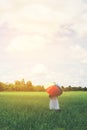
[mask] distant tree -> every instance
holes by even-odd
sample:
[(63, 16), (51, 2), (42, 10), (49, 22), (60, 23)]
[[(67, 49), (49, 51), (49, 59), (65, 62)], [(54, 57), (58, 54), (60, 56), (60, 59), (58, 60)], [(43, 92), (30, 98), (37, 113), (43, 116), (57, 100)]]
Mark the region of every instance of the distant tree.
[(25, 89), (25, 80), (23, 78), (20, 82), (20, 91), (24, 91)]
[(83, 90), (86, 91), (87, 91), (87, 87), (84, 87)]
[(61, 86), (62, 90), (64, 89), (64, 86)]
[(68, 86), (68, 91), (71, 91), (72, 89), (71, 85)]
[[(34, 86), (33, 85), (31, 81), (27, 81), (26, 84), (24, 79), (20, 80), (22, 81), (16, 80), (13, 85), (13, 83), (6, 83), (0, 82), (0, 91), (40, 91), (38, 92), (42, 91), (46, 91), (45, 90), (44, 86), (40, 85)], [(84, 88), (80, 86), (76, 87), (78, 86), (72, 87), (70, 84), (68, 87), (64, 86), (61, 86), (62, 90), (65, 91), (87, 91), (87, 87), (85, 86)]]
[(26, 91), (33, 91), (34, 89), (34, 88), (31, 81), (27, 81), (26, 84)]
[(4, 91), (5, 87), (5, 84), (2, 82), (0, 82), (0, 91)]
[(45, 90), (44, 86), (38, 85), (34, 87), (35, 92), (36, 91), (40, 91), (38, 92), (42, 91), (46, 91)]
[(20, 91), (20, 81), (16, 80), (15, 83), (15, 91)]
[(14, 84), (10, 83), (11, 84), (8, 84), (7, 90), (10, 91), (14, 91), (15, 89), (15, 88)]

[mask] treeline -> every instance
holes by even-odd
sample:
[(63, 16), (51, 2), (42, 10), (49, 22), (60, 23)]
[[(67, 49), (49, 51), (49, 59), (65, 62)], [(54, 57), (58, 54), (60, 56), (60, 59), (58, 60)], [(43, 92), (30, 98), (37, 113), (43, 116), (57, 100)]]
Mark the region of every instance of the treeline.
[[(45, 90), (44, 86), (40, 85), (34, 86), (36, 85), (33, 85), (31, 81), (24, 82), (26, 81), (23, 79), (21, 81), (17, 80), (13, 83), (6, 83), (0, 82), (0, 91), (31, 91), (44, 92)], [(65, 91), (87, 91), (87, 87), (84, 87), (84, 88), (80, 86), (78, 87), (74, 87), (70, 86), (66, 87), (65, 86), (61, 86), (62, 90)]]
[(6, 83), (0, 82), (0, 91), (45, 91), (44, 86), (39, 85), (35, 86), (33, 85), (31, 81), (24, 82), (26, 81), (23, 79), (21, 81), (17, 80), (13, 83)]
[(76, 87), (69, 86), (67, 87), (61, 86), (62, 90), (65, 91), (87, 91), (87, 87), (80, 87), (82, 86)]

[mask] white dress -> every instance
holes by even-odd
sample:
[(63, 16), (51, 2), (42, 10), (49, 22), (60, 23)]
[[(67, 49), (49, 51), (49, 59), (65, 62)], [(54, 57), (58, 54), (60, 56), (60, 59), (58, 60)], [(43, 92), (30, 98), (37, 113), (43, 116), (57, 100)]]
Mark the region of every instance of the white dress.
[(54, 110), (52, 109), (56, 110), (59, 110), (60, 109), (58, 99), (57, 97), (52, 97), (50, 98), (50, 102), (49, 106), (50, 110)]

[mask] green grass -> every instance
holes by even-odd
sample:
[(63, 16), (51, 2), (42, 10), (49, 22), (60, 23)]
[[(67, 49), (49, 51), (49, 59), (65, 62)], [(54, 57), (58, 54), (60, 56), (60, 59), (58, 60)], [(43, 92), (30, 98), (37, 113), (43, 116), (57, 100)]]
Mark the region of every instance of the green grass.
[(49, 98), (47, 94), (48, 93), (42, 92), (19, 92), (1, 92), (0, 95), (0, 130), (87, 130), (87, 92), (67, 92), (63, 93), (63, 95), (59, 97), (59, 101), (61, 109), (61, 112), (50, 111), (49, 108)]

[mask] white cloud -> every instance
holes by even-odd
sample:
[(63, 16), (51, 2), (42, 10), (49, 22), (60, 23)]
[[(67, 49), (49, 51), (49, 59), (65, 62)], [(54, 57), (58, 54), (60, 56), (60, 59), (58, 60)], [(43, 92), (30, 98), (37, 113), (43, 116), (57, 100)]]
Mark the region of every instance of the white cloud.
[[(83, 62), (86, 63), (87, 59), (87, 51), (79, 45), (73, 45), (75, 46), (71, 46), (70, 49), (70, 55), (72, 59), (77, 60), (79, 60), (77, 62), (83, 63)], [(85, 61), (86, 62), (84, 62), (84, 61)]]
[[(76, 32), (78, 34), (78, 38), (84, 38), (84, 36), (87, 34), (87, 26), (86, 26), (86, 23), (87, 23), (87, 9), (86, 10), (85, 12), (83, 11), (80, 15), (78, 15), (78, 17), (74, 20), (74, 23), (72, 27)], [(86, 7), (87, 8), (87, 7)]]
[[(31, 59), (31, 63), (32, 61), (36, 65), (31, 68), (31, 73), (33, 73), (29, 75), (25, 73), (28, 71), (25, 72), (21, 70), (24, 69), (20, 67), (20, 71), (18, 74), (18, 78), (23, 76), (23, 75), (28, 78), (28, 77), (34, 80), (39, 82), (56, 81), (60, 81), (60, 83), (68, 84), (73, 83), (71, 84), (76, 83), (80, 81), (81, 80), (82, 81), (81, 77), (85, 72), (82, 68), (82, 66), (78, 67), (81, 63), (87, 64), (87, 53), (86, 48), (81, 47), (80, 41), (86, 37), (87, 31), (86, 22), (87, 24), (87, 5), (81, 0), (72, 0), (74, 1), (69, 0), (65, 1), (66, 0), (60, 0), (62, 1), (56, 0), (52, 1), (48, 0), (31, 0), (33, 1), (27, 0), (17, 0), (13, 1), (9, 0), (0, 1), (0, 23), (4, 22), (8, 23), (10, 28), (12, 27), (13, 28), (19, 31), (17, 36), (17, 37), (12, 38), (11, 35), (10, 36), (11, 42), (7, 43), (8, 44), (9, 44), (6, 49), (6, 57), (9, 51), (11, 55), (13, 51), (16, 57), (16, 62), (14, 60), (15, 64), (20, 59), (22, 59), (23, 62), (23, 57), (27, 51), (28, 56), (25, 61), (26, 62)], [(19, 53), (16, 52), (23, 52), (22, 56), (17, 55)], [(45, 65), (46, 64), (48, 64), (49, 68), (48, 70)], [(76, 65), (74, 70), (73, 68), (73, 64), (75, 64)], [(40, 62), (44, 64), (37, 64), (36, 63), (36, 61), (37, 63)], [(6, 39), (6, 36), (1, 38)], [(18, 56), (21, 57), (18, 60), (18, 58)], [(20, 31), (21, 33), (20, 35), (19, 33)], [(32, 56), (30, 55), (32, 52)], [(69, 67), (66, 66), (69, 65)]]
[(12, 5), (11, 2), (12, 1), (6, 0), (2, 0), (4, 1), (0, 0), (0, 9), (5, 10), (9, 9)]
[[(59, 26), (63, 24), (72, 22), (74, 18), (75, 17), (83, 10), (82, 5), (83, 5), (81, 1), (77, 1), (79, 0), (73, 2), (69, 0), (66, 2), (63, 0), (60, 2), (61, 1), (50, 2), (52, 3), (48, 2), (50, 4), (48, 5), (45, 0), (45, 4), (44, 5), (42, 0), (42, 4), (39, 0), (37, 4), (36, 3), (32, 3), (29, 1), (24, 3), (24, 6), (21, 4), (25, 1), (18, 1), (18, 3), (16, 5), (18, 4), (19, 6), (19, 11), (16, 7), (15, 10), (10, 9), (8, 13), (7, 9), (6, 12), (2, 12), (2, 18), (3, 20), (8, 22), (13, 28), (13, 26), (20, 29), (21, 30), (28, 30), (36, 29), (37, 31), (37, 25), (39, 29), (41, 28), (42, 30), (42, 26), (44, 26), (46, 30), (47, 29), (51, 31), (56, 30)], [(34, 24), (34, 27), (33, 29), (33, 26)], [(32, 26), (32, 28), (29, 27)], [(14, 3), (16, 3), (15, 1)], [(59, 6), (60, 4), (60, 8)], [(74, 11), (73, 9), (74, 7)]]
[(23, 52), (24, 50), (24, 52), (29, 51), (34, 53), (35, 50), (39, 50), (44, 48), (44, 44), (45, 45), (47, 41), (42, 37), (38, 35), (30, 35), (32, 36), (22, 35), (24, 36), (19, 36), (13, 39), (9, 45), (8, 46), (6, 50), (10, 52), (14, 52), (19, 51)]
[(44, 64), (38, 64), (34, 65), (31, 69), (31, 73), (34, 75), (38, 76), (39, 75), (43, 75), (48, 73), (48, 69), (46, 68)]

